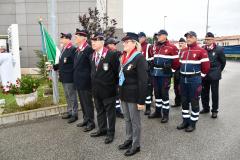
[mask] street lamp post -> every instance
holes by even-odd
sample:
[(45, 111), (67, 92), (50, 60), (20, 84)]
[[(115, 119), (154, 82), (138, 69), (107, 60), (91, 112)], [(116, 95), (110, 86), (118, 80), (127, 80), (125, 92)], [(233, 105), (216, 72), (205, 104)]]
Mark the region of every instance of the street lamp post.
[(167, 16), (164, 16), (164, 28), (165, 30), (165, 25)]
[(208, 24), (209, 12), (209, 0), (207, 0), (207, 15), (206, 28), (206, 34), (208, 32), (208, 28), (209, 28)]
[[(56, 42), (56, 0), (51, 0), (50, 4), (51, 12), (50, 10), (51, 16), (51, 34), (54, 41)], [(53, 102), (54, 104), (58, 104), (59, 100), (58, 82), (58, 78), (57, 73), (56, 71), (52, 71), (52, 76), (53, 92)]]

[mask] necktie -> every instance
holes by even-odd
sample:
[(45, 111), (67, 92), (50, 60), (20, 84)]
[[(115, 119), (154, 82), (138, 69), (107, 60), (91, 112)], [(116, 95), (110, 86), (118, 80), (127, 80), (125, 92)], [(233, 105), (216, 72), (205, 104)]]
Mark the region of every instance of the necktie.
[(100, 61), (100, 53), (97, 53), (96, 56), (95, 63), (96, 67), (97, 67)]

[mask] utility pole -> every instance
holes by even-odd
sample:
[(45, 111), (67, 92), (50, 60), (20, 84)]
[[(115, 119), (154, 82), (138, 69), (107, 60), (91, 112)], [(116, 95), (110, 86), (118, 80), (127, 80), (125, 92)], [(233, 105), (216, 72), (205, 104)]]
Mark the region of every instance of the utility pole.
[[(50, 5), (51, 11), (50, 9), (51, 17), (51, 35), (56, 45), (56, 0), (51, 0)], [(53, 102), (56, 106), (58, 104), (59, 100), (59, 96), (58, 83), (58, 79), (57, 72), (53, 70), (52, 71), (52, 78), (53, 94)]]
[(208, 32), (208, 28), (209, 28), (208, 24), (209, 12), (209, 0), (207, 0), (207, 15), (206, 28), (206, 34)]
[(165, 25), (167, 16), (164, 16), (164, 28), (165, 30)]

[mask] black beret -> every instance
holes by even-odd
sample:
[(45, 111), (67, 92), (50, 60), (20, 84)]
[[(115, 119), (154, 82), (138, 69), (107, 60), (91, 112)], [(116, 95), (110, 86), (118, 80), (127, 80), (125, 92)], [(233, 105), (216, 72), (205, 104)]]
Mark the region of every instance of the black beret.
[(207, 38), (210, 37), (214, 38), (214, 34), (210, 32), (207, 32), (205, 37)]
[(115, 45), (119, 43), (120, 42), (116, 39), (111, 37), (107, 39), (105, 43), (105, 45), (111, 44), (115, 44)]
[(190, 31), (188, 32), (183, 36), (187, 37), (189, 35), (196, 37), (197, 37), (197, 35), (194, 31)]
[(130, 40), (134, 40), (138, 42), (139, 42), (138, 35), (138, 34), (131, 32), (127, 32), (125, 37), (122, 38), (122, 41)]
[(187, 41), (183, 38), (181, 38), (180, 37), (179, 42), (185, 42)]
[(72, 36), (71, 33), (66, 33), (68, 34), (63, 33), (59, 33), (61, 34), (60, 38), (65, 38), (71, 40)]
[(91, 40), (97, 41), (98, 40), (103, 41), (104, 39), (104, 34), (100, 32), (97, 32), (93, 34), (92, 33)]
[(77, 35), (87, 37), (88, 33), (86, 30), (81, 30), (77, 28), (76, 29), (75, 35)]
[(139, 38), (142, 37), (146, 37), (146, 34), (143, 32), (139, 32), (138, 34)]
[(166, 30), (161, 30), (156, 34), (159, 35), (167, 35), (168, 37), (168, 34)]

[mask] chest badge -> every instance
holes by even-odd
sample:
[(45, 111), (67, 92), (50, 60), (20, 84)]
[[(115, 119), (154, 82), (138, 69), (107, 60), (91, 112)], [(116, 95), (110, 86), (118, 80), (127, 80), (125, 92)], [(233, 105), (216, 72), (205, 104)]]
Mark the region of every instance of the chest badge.
[(163, 52), (167, 53), (168, 51), (168, 49), (164, 49), (166, 50)]
[(193, 54), (193, 57), (196, 58), (196, 54)]
[(215, 56), (215, 52), (213, 52), (212, 55)]
[(64, 63), (66, 63), (67, 62), (67, 58), (65, 56), (64, 58)]
[(131, 63), (127, 68), (127, 70), (131, 70), (131, 69), (133, 66)]
[(103, 69), (104, 71), (108, 71), (109, 67), (109, 64), (107, 63), (103, 63)]

